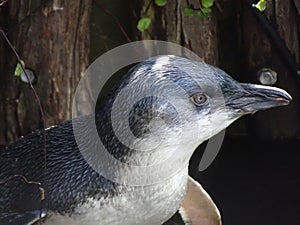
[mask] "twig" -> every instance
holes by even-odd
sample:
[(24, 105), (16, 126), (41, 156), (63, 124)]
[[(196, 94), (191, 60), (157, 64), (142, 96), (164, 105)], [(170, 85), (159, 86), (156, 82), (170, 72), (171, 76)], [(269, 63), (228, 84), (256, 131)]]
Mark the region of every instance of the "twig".
[(19, 177), (23, 179), (26, 184), (33, 184), (38, 186), (41, 193), (41, 200), (42, 202), (45, 198), (45, 192), (44, 188), (40, 187), (42, 186), (40, 182), (33, 181), (29, 181), (25, 176), (18, 174), (14, 174), (16, 175), (13, 175), (4, 180), (0, 180), (0, 185), (4, 184), (16, 177)]
[(105, 13), (113, 18), (120, 31), (121, 31), (128, 42), (131, 42), (131, 39), (130, 38), (123, 27), (119, 21), (119, 19), (112, 13), (106, 8), (101, 4), (95, 1), (93, 2)]
[(151, 5), (153, 2), (153, 0), (150, 0), (147, 6), (146, 7), (145, 11), (143, 13), (144, 15), (147, 14), (148, 10), (149, 10)]
[[(41, 114), (43, 125), (43, 129), (44, 131), (46, 127), (45, 118), (44, 112), (42, 108), (41, 102), (34, 87), (33, 86), (25, 69), (17, 52), (5, 33), (0, 27), (0, 31), (11, 49), (15, 55), (18, 61), (18, 62), (22, 69), (26, 77), (29, 82), (29, 85), (33, 92)], [(43, 136), (44, 138), (44, 182), (46, 181), (47, 167), (47, 159), (46, 140), (46, 134), (45, 131)], [(32, 181), (28, 181), (24, 176), (20, 175), (15, 175), (13, 176), (18, 176), (23, 178), (27, 183), (33, 183), (41, 185), (40, 183)], [(42, 193), (42, 197), (41, 202), (44, 198), (45, 192), (43, 188), (40, 187), (41, 193)], [(40, 220), (42, 217), (41, 215), (42, 213), (40, 210)], [(41, 219), (39, 223), (41, 224)], [(0, 184), (2, 183), (0, 180)]]
[(13, 175), (7, 178), (8, 179), (0, 180), (0, 184), (4, 184), (16, 177), (19, 177), (23, 179), (25, 183), (30, 184), (34, 184), (38, 186), (41, 186), (41, 183), (39, 182), (33, 181), (29, 181), (25, 176), (17, 174)]
[(4, 4), (8, 2), (8, 0), (2, 0), (4, 1), (0, 2), (0, 7), (4, 5)]
[[(40, 191), (41, 197), (40, 195), (41, 204), (41, 208), (42, 206), (42, 202), (45, 198), (45, 190), (42, 186), (40, 182), (33, 181), (29, 181), (25, 176), (17, 174), (13, 175), (4, 180), (0, 180), (0, 185), (4, 184), (16, 177), (18, 177), (22, 178), (25, 183), (28, 184), (33, 184), (38, 186)], [(40, 219), (39, 220), (39, 224), (41, 225), (42, 213), (42, 208), (40, 210), (40, 216), (39, 214)]]

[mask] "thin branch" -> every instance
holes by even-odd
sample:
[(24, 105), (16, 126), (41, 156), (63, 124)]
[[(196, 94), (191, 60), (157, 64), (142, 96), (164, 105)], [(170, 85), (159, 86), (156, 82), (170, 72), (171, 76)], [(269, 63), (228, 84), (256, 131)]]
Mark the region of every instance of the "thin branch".
[(29, 180), (24, 176), (19, 174), (14, 174), (16, 175), (13, 175), (4, 180), (0, 180), (0, 185), (2, 185), (8, 182), (14, 178), (18, 177), (22, 178), (23, 181), (27, 184), (33, 184), (38, 186), (41, 193), (41, 198), (40, 198), (42, 202), (45, 198), (45, 191), (40, 182), (33, 181)]
[(4, 0), (0, 2), (0, 7), (4, 5), (4, 4), (8, 2), (8, 0)]
[(112, 13), (106, 8), (101, 4), (95, 1), (94, 0), (94, 4), (100, 8), (103, 12), (112, 17), (114, 21), (128, 42), (131, 42), (131, 40), (129, 36), (126, 32), (125, 30), (119, 21), (119, 19)]
[[(0, 31), (2, 34), (7, 43), (15, 55), (19, 64), (21, 67), (29, 83), (29, 85), (33, 92), (41, 114), (43, 125), (43, 126), (44, 131), (46, 127), (45, 118), (44, 112), (42, 108), (41, 102), (34, 87), (33, 86), (25, 69), (17, 52), (5, 33), (0, 27)], [(45, 131), (43, 136), (44, 138), (44, 181), (45, 183), (47, 171), (47, 159), (46, 140), (46, 134)], [(29, 184), (32, 183), (37, 184), (40, 186), (41, 186), (41, 184), (37, 182), (32, 181), (28, 181), (23, 175), (14, 175), (16, 178), (16, 176), (21, 177), (25, 180), (25, 182)], [(43, 188), (41, 187), (40, 187), (41, 195), (42, 193), (41, 201), (44, 200), (45, 196), (45, 192)], [(42, 214), (40, 210), (40, 219), (42, 218)], [(39, 222), (41, 225), (41, 220)], [(1, 184), (2, 184), (1, 180), (0, 183)]]
[(153, 2), (153, 0), (150, 0), (147, 6), (146, 7), (145, 12), (144, 10), (143, 15), (147, 14), (148, 10), (149, 10), (151, 5)]
[(29, 82), (29, 85), (33, 92), (37, 102), (42, 117), (44, 129), (46, 128), (45, 119), (44, 111), (43, 111), (42, 107), (41, 102), (36, 92), (35, 88), (34, 88), (24, 67), (19, 56), (11, 42), (9, 40), (7, 36), (4, 31), (0, 28), (0, 31), (8, 44), (15, 55), (26, 77)]
[[(8, 44), (15, 55), (26, 77), (29, 82), (29, 85), (33, 92), (39, 108), (39, 110), (41, 114), (43, 125), (44, 131), (46, 127), (45, 121), (45, 118), (44, 111), (43, 111), (40, 99), (38, 96), (38, 95), (30, 80), (28, 75), (23, 65), (19, 56), (14, 47), (2, 29), (0, 27), (0, 31)], [(44, 168), (46, 171), (46, 147), (44, 150), (44, 164), (45, 162)], [(46, 141), (46, 135), (44, 135), (45, 143)]]
[(7, 178), (8, 179), (0, 180), (0, 185), (4, 184), (16, 177), (19, 177), (23, 179), (25, 183), (30, 184), (34, 184), (40, 187), (41, 185), (41, 183), (39, 182), (33, 181), (29, 181), (25, 176), (17, 174), (13, 175)]

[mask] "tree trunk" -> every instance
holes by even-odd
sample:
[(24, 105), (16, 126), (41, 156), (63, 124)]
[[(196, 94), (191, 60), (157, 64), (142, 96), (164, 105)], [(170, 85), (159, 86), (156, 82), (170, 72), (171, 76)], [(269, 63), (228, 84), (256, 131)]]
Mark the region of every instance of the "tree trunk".
[[(215, 11), (213, 11), (212, 15), (203, 19), (193, 16), (184, 15), (183, 11), (187, 5), (186, 1), (179, 0), (169, 1), (165, 7), (159, 7), (154, 4), (150, 4), (150, 0), (140, 1), (132, 1), (133, 18), (132, 19), (135, 39), (151, 39), (164, 40), (176, 43), (188, 48), (200, 56), (205, 61), (210, 64), (217, 65), (218, 63), (218, 54), (217, 31)], [(152, 24), (148, 31), (142, 33), (137, 30), (136, 26), (138, 19), (146, 15), (152, 19)], [(199, 7), (199, 1), (195, 0), (191, 0), (190, 3), (195, 7)]]
[[(77, 84), (88, 65), (89, 47), (89, 14), (91, 1), (75, 0), (69, 1), (65, 0), (41, 1), (8, 1), (5, 5), (1, 7), (1, 15), (0, 20), (3, 28), (19, 54), (21, 59), (25, 62), (27, 68), (31, 69), (37, 78), (34, 87), (40, 99), (45, 115), (45, 119), (46, 127), (52, 125), (59, 123), (71, 117), (71, 113), (72, 97)], [(22, 135), (39, 128), (42, 128), (42, 120), (38, 105), (36, 101), (33, 93), (28, 84), (22, 82), (19, 77), (14, 77), (14, 71), (17, 63), (16, 58), (2, 36), (1, 38), (0, 49), (0, 70), (1, 74), (0, 79), (0, 144), (7, 144)]]
[[(257, 72), (263, 68), (269, 68), (277, 73), (278, 80), (274, 85), (282, 88), (286, 90), (292, 95), (293, 99), (292, 103), (287, 107), (274, 109), (258, 113), (249, 119), (249, 129), (251, 133), (265, 139), (292, 138), (299, 136), (299, 126), (300, 122), (299, 115), (299, 95), (300, 97), (299, 81), (296, 77), (296, 71), (292, 72), (290, 67), (286, 62), (286, 58), (271, 39), (267, 32), (266, 28), (263, 27), (262, 22), (256, 19), (244, 2), (242, 10), (242, 18), (241, 22), (243, 31), (243, 37), (245, 61), (245, 68), (244, 79), (258, 84), (258, 79)], [(296, 62), (296, 68), (299, 64), (299, 13), (293, 0), (283, 1), (276, 0), (274, 1), (268, 1), (267, 9), (264, 13), (270, 22), (273, 30), (278, 33), (292, 55), (292, 59)]]

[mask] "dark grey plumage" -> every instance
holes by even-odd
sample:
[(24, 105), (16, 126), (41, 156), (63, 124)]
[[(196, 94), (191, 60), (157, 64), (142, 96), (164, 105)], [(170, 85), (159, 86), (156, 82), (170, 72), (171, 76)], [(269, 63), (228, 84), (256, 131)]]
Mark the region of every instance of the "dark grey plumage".
[[(112, 190), (117, 185), (102, 177), (97, 173), (86, 163), (78, 149), (72, 131), (72, 125), (71, 121), (68, 121), (58, 126), (53, 127), (45, 131), (38, 131), (21, 138), (4, 150), (1, 151), (1, 163), (0, 167), (1, 173), (1, 180), (15, 174), (20, 174), (32, 181), (41, 182), (46, 192), (46, 198), (44, 206), (48, 209), (61, 212), (70, 212), (75, 205), (83, 201), (88, 197), (98, 194), (107, 196), (113, 194)], [(9, 181), (5, 184), (0, 186), (1, 191), (0, 206), (0, 212), (10, 209), (6, 205), (16, 204), (16, 199), (20, 199), (20, 203), (22, 202), (27, 205), (26, 210), (32, 209), (37, 209), (40, 204), (40, 192), (37, 185), (26, 185), (21, 178), (17, 177)], [(46, 174), (44, 174), (44, 148), (46, 148), (46, 157), (47, 165)], [(26, 189), (34, 189), (34, 194), (29, 197)], [(44, 146), (44, 135), (46, 135), (46, 146)], [(28, 201), (22, 201), (25, 197)], [(14, 190), (20, 188), (19, 192)], [(32, 196), (33, 204), (30, 200)]]

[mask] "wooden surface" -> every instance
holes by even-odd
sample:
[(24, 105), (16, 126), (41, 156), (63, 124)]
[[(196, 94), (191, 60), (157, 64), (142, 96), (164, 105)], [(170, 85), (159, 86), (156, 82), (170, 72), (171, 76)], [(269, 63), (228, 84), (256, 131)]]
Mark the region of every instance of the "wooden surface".
[[(43, 1), (8, 1), (1, 9), (1, 25), (6, 32), (9, 32), (9, 37), (21, 57), (25, 62), (27, 67), (34, 71), (37, 81), (34, 86), (41, 101), (45, 114), (46, 126), (57, 124), (71, 117), (72, 96), (83, 71), (88, 67), (89, 45), (89, 10), (91, 1), (74, 0), (72, 1), (60, 0), (51, 1), (39, 8)], [(20, 81), (18, 77), (14, 77), (14, 71), (16, 64), (16, 58), (1, 37), (0, 48), (0, 118), (0, 144), (6, 144), (20, 136), (42, 127), (41, 115), (33, 94), (29, 86)], [(27, 14), (33, 11), (37, 8), (39, 9), (30, 15)], [(24, 22), (20, 23), (24, 18), (27, 18)]]
[[(248, 82), (258, 83), (258, 79), (257, 72), (263, 68), (270, 68), (276, 72), (279, 80), (273, 85), (282, 88), (289, 92), (293, 98), (292, 103), (287, 107), (274, 109), (259, 113), (253, 117), (248, 121), (249, 130), (253, 135), (257, 135), (266, 139), (291, 138), (299, 136), (299, 128), (300, 120), (299, 116), (300, 108), (300, 84), (299, 80), (295, 79), (295, 74), (291, 73), (290, 69), (281, 53), (272, 41), (260, 22), (255, 17), (245, 4), (242, 5), (241, 18), (242, 40), (244, 44), (244, 66), (245, 72), (242, 79)], [(292, 0), (287, 1), (268, 1), (267, 10), (263, 13), (267, 18), (273, 29), (280, 37), (290, 51), (295, 62), (299, 64), (299, 17), (294, 4)]]
[[(146, 14), (151, 18), (153, 22), (148, 31), (142, 33), (136, 30), (135, 26), (136, 22), (141, 16), (145, 15), (145, 11), (150, 1), (146, 0), (147, 1), (133, 1), (137, 4), (133, 4), (132, 8), (135, 12), (132, 16), (133, 32), (136, 39), (152, 39), (165, 40), (179, 44), (191, 50), (197, 54), (208, 63), (214, 65), (218, 65), (218, 50), (216, 16), (206, 17), (208, 18), (200, 19), (195, 16), (188, 16), (183, 13), (185, 7), (187, 7), (187, 2), (180, 0), (168, 1), (168, 4), (164, 7), (159, 7), (153, 4), (151, 4)], [(190, 3), (199, 8), (199, 1), (195, 0), (191, 0)], [(211, 14), (215, 15), (215, 11)]]

